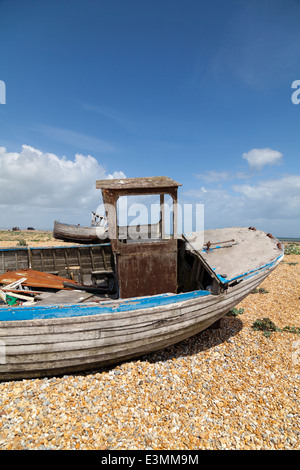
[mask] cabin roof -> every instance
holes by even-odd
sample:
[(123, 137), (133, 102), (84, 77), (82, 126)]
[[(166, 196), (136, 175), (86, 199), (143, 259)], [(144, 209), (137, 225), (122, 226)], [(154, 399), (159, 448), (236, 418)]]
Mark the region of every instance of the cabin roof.
[(132, 178), (116, 179), (96, 180), (96, 188), (99, 189), (120, 190), (153, 188), (155, 189), (159, 189), (182, 186), (181, 184), (175, 181), (168, 177), (162, 176), (156, 177), (144, 177)]

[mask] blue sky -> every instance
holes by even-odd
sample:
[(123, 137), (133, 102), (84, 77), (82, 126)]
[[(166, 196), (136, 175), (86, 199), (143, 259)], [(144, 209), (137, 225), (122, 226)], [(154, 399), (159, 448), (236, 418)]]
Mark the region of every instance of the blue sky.
[(0, 34), (1, 54), (0, 79), (6, 84), (6, 101), (0, 107), (0, 226), (9, 228), (14, 225), (51, 228), (55, 218), (71, 223), (90, 223), (90, 210), (95, 210), (100, 200), (99, 191), (95, 190), (95, 180), (110, 177), (128, 177), (166, 175), (182, 183), (179, 196), (182, 203), (204, 203), (205, 228), (232, 226), (255, 226), (279, 236), (300, 237), (300, 106), (296, 87), (292, 89), (293, 82), (300, 79), (300, 2), (295, 0), (213, 0), (209, 2), (198, 0), (125, 0), (66, 0), (36, 1), (1, 0), (0, 5)]

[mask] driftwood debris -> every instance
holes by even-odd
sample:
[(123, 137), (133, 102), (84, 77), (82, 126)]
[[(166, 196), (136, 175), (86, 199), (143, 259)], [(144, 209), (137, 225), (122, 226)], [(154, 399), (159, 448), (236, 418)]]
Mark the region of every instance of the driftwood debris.
[(0, 276), (0, 285), (3, 285), (0, 289), (0, 297), (1, 301), (8, 305), (33, 305), (41, 291), (26, 290), (30, 287), (33, 288), (51, 290), (60, 290), (64, 291), (70, 289), (64, 286), (63, 282), (68, 281), (70, 286), (74, 287), (77, 283), (71, 280), (47, 273), (37, 271), (30, 269), (23, 269), (25, 270), (12, 271), (8, 271)]
[[(96, 285), (83, 285), (78, 283), (73, 280), (55, 275), (30, 269), (26, 269), (15, 271), (8, 271), (0, 276), (0, 300), (8, 305), (32, 305), (37, 302), (40, 305), (49, 303), (49, 305), (63, 303), (79, 303), (88, 298), (99, 295), (105, 297), (115, 293), (115, 283), (113, 278), (109, 279), (104, 283)], [(31, 290), (35, 288), (39, 290)]]
[(64, 289), (66, 288), (63, 283), (66, 281), (72, 284), (78, 284), (74, 281), (66, 278), (61, 277), (51, 274), (30, 269), (23, 269), (25, 270), (12, 271), (8, 271), (0, 276), (0, 284), (9, 284), (11, 288), (13, 283), (20, 282), (22, 278), (26, 277), (26, 279), (21, 283), (25, 286), (41, 288), (56, 289)]

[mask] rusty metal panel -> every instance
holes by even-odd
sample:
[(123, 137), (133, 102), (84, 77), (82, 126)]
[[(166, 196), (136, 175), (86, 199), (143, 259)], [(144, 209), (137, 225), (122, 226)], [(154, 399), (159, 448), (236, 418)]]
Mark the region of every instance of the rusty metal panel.
[(126, 298), (151, 295), (155, 295), (168, 292), (173, 293), (177, 293), (177, 251), (160, 251), (152, 252), (149, 249), (148, 252), (140, 252), (127, 254), (119, 254), (117, 258), (119, 289), (120, 298)]

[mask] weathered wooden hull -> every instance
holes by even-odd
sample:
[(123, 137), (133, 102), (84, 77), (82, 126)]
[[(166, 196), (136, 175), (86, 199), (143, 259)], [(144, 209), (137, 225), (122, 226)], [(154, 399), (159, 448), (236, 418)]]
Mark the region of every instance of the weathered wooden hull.
[[(221, 318), (244, 298), (265, 279), (281, 260), (280, 256), (273, 262), (246, 276), (240, 282), (218, 295), (214, 295), (207, 291), (199, 291), (173, 295), (168, 294), (136, 299), (101, 302), (96, 305), (79, 305), (38, 307), (6, 308), (5, 319), (10, 312), (10, 321), (0, 321), (0, 380), (6, 380), (58, 375), (83, 371), (92, 370), (165, 348), (200, 332)], [(5, 310), (0, 308), (0, 318)]]
[(71, 225), (62, 223), (54, 221), (53, 238), (63, 240), (67, 242), (89, 244), (103, 243), (103, 242), (108, 240), (108, 232), (101, 227), (82, 227), (78, 225)]

